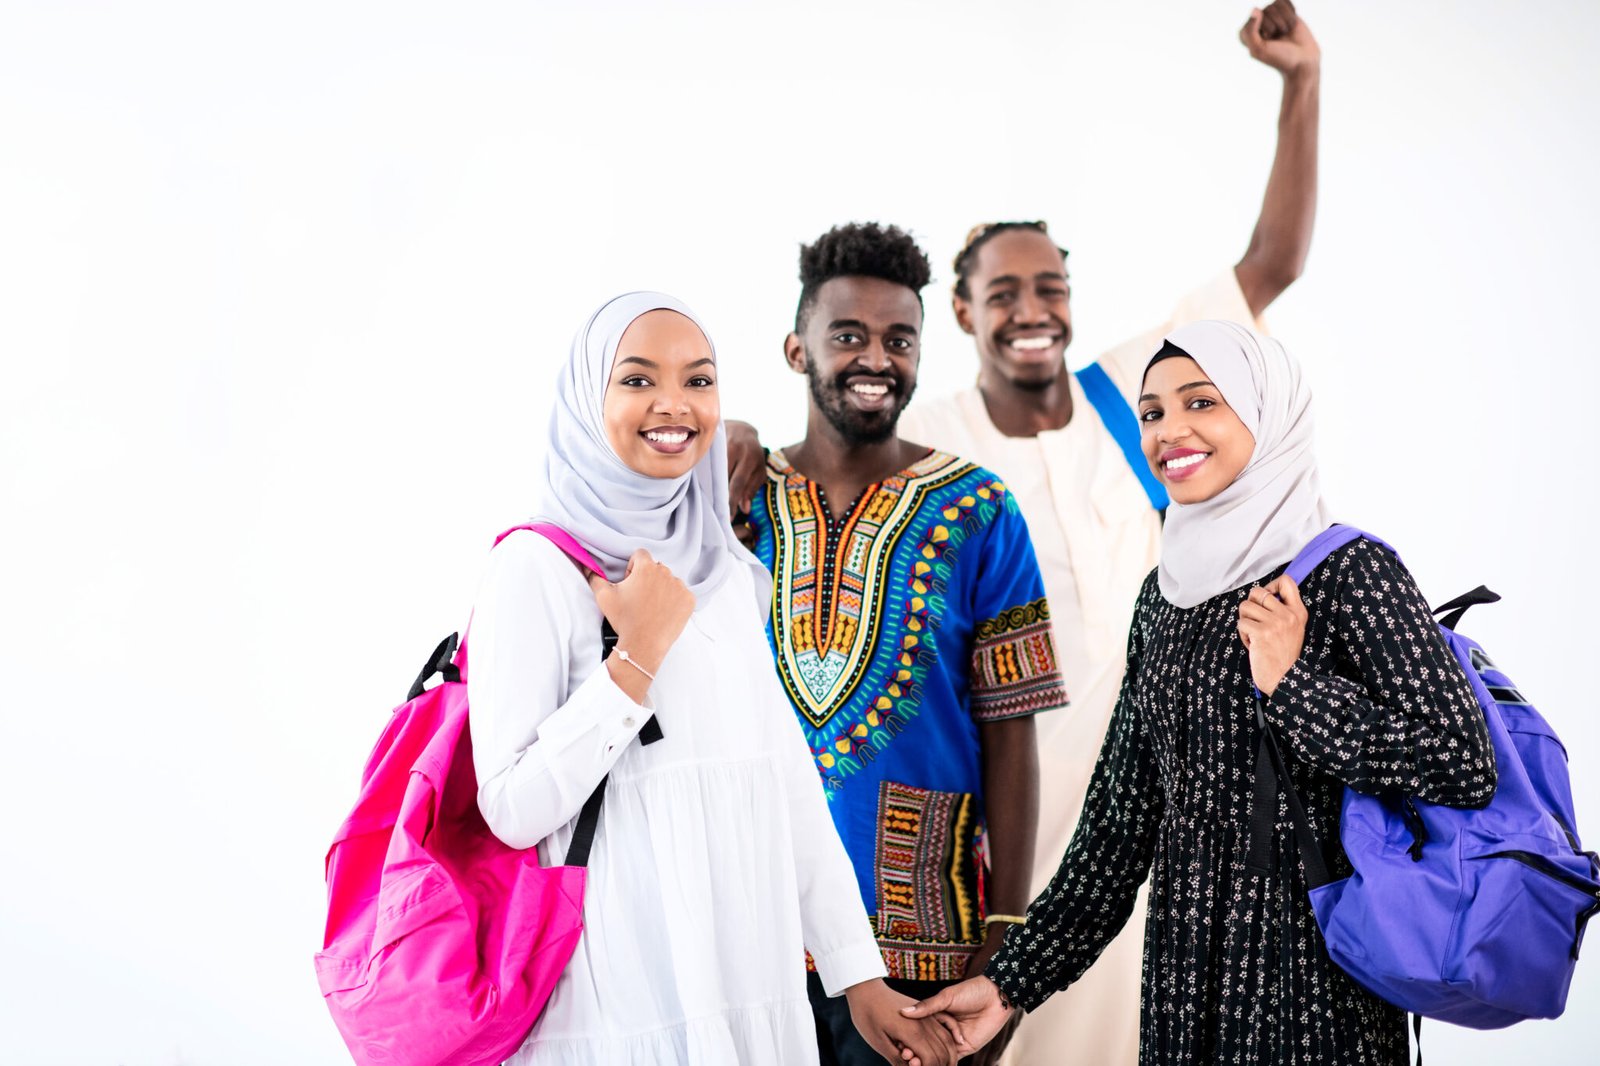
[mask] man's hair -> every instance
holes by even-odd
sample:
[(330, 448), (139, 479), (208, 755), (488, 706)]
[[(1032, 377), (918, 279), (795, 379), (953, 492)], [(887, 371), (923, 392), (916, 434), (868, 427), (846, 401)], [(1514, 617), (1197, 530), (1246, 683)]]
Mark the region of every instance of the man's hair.
[(878, 278), (908, 287), (916, 294), (921, 306), (921, 290), (930, 282), (931, 270), (928, 258), (908, 233), (893, 225), (883, 226), (876, 223), (848, 223), (829, 230), (810, 244), (801, 246), (799, 275), (802, 287), (796, 313), (795, 331), (803, 334), (806, 319), (822, 285), (835, 277), (858, 276)]
[[(1048, 236), (1047, 224), (1043, 221), (1004, 221), (993, 223), (982, 223), (971, 229), (961, 250), (954, 259), (953, 267), (956, 278), (953, 288), (955, 295), (963, 299), (972, 299), (967, 280), (975, 266), (978, 253), (982, 246), (999, 233), (1015, 230), (1029, 230)], [(1066, 248), (1056, 247), (1065, 261), (1068, 254)]]

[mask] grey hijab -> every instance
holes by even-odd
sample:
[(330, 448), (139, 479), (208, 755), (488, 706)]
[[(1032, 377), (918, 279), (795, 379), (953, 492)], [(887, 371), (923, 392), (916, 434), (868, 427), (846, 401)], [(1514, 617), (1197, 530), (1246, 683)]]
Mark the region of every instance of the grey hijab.
[(1173, 330), (1165, 339), (1193, 357), (1255, 439), (1253, 455), (1234, 482), (1213, 498), (1196, 504), (1171, 504), (1163, 528), (1159, 583), (1164, 598), (1183, 609), (1261, 578), (1288, 561), (1331, 522), (1323, 497), (1313, 451), (1312, 395), (1299, 364), (1278, 341), (1229, 321), (1198, 321)]
[(606, 389), (620, 340), (630, 323), (651, 310), (668, 309), (684, 315), (706, 332), (690, 308), (666, 294), (640, 291), (616, 296), (593, 313), (575, 335), (567, 360), (558, 375), (544, 467), (538, 485), (538, 515), (573, 535), (594, 554), (612, 581), (621, 581), (627, 559), (642, 547), (688, 585), (700, 603), (719, 588), (736, 565), (751, 568), (758, 602), (763, 619), (770, 603), (771, 581), (767, 569), (739, 543), (730, 526), (727, 450), (724, 427), (717, 424), (711, 449), (687, 474), (675, 479), (650, 478), (624, 465), (607, 439), (603, 412)]

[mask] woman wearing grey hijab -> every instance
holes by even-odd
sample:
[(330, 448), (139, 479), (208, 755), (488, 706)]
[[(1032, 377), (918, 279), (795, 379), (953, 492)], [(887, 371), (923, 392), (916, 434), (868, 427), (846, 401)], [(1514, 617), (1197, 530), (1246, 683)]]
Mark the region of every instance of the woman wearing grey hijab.
[[(803, 964), (808, 950), (831, 994), (846, 994), (862, 1034), (886, 1057), (932, 1065), (952, 1059), (952, 1041), (937, 1024), (904, 1019), (895, 1008), (910, 1003), (883, 985), (884, 966), (804, 739), (773, 671), (762, 624), (771, 580), (729, 530), (726, 464), (714, 349), (692, 311), (669, 296), (636, 291), (607, 302), (580, 328), (559, 376), (537, 503), (541, 520), (560, 527), (592, 555), (606, 576), (585, 575), (550, 538), (523, 529), (494, 548), (476, 605), (471, 635), (470, 724), (481, 811), (494, 834), (514, 847), (537, 847), (544, 865), (563, 862), (584, 799), (605, 779), (605, 800), (589, 861), (582, 937), (535, 1027), (511, 1063), (569, 1066), (815, 1063), (818, 1053)], [(615, 648), (602, 660), (602, 615), (617, 633)], [(652, 715), (661, 738), (640, 743)]]
[(1247, 868), (1257, 731), (1255, 687), (1288, 759), (1289, 771), (1338, 878), (1351, 872), (1337, 832), (1342, 789), (1409, 794), (1434, 803), (1481, 806), (1495, 789), (1493, 753), (1469, 682), (1442, 640), (1414, 580), (1394, 555), (1365, 539), (1339, 549), (1298, 586), (1281, 572), (1294, 555), (1330, 523), (1312, 451), (1311, 393), (1298, 364), (1280, 344), (1233, 323), (1205, 320), (1174, 330), (1147, 368), (1138, 408), (1145, 456), (1173, 499), (1164, 528), (1161, 561), (1139, 595), (1129, 640), (1127, 673), (1075, 835), (1052, 882), (984, 972), (918, 1006), (913, 1017), (944, 1011), (965, 1045), (982, 1045), (1015, 1008), (1031, 1009), (1078, 978), (1126, 921), (1141, 883), (1151, 879), (1142, 992), (1140, 1062), (1148, 1066), (1216, 1063), (1401, 1066), (1408, 1060), (1404, 1013), (1363, 991), (1328, 959), (1307, 898), (1307, 887), (1280, 796), (1269, 873)]

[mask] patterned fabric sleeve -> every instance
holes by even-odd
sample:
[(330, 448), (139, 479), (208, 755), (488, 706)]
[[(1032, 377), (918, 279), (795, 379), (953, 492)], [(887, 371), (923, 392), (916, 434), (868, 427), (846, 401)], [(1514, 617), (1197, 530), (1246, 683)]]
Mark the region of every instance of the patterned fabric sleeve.
[[(1140, 656), (1140, 619), (1136, 617), (1130, 634), (1126, 676), (1087, 793), (1081, 817), (1058, 871), (1044, 892), (1029, 906), (1024, 924), (1012, 927), (985, 971), (1014, 1005), (1030, 1011), (1080, 977), (1122, 928), (1132, 912), (1139, 887), (1148, 876), (1165, 802), (1155, 756), (1132, 694)], [(1140, 613), (1152, 586), (1147, 582)]]
[(1432, 803), (1478, 807), (1492, 796), (1496, 780), (1493, 752), (1480, 709), (1463, 670), (1444, 643), (1425, 600), (1404, 565), (1388, 551), (1363, 539), (1334, 555), (1325, 565), (1337, 565), (1336, 578), (1307, 593), (1307, 612), (1335, 611), (1336, 662), (1341, 674), (1314, 674), (1298, 659), (1265, 705), (1265, 712), (1296, 756), (1365, 794), (1408, 794)]
[(1023, 516), (1007, 493), (988, 528), (973, 589), (973, 646), (970, 667), (970, 710), (975, 721), (986, 722), (1028, 715), (1068, 704), (1068, 697), (1058, 664), (1043, 581)]

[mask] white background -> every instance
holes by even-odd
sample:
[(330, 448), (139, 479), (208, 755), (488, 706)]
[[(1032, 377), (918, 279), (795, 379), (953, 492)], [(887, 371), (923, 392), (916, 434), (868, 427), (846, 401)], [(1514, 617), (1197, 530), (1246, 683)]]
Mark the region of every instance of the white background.
[[(1045, 217), (1072, 252), (1079, 361), (1156, 320), (1184, 290), (1239, 258), (1254, 219), (1273, 147), (1279, 80), (1236, 43), (1244, 3), (594, 3), (587, 4), (7, 3), (0, 7), (0, 584), (4, 735), (0, 743), (0, 1062), (23, 1064), (278, 1064), (346, 1061), (312, 976), (323, 908), (322, 856), (388, 712), (437, 638), (463, 623), (490, 536), (527, 513), (551, 369), (590, 307), (625, 286), (666, 288), (700, 310), (721, 350), (726, 410), (758, 421), (775, 444), (798, 435), (805, 393), (779, 357), (796, 295), (796, 246), (845, 219), (889, 220), (913, 229), (933, 257), (923, 388), (943, 392), (972, 378), (975, 356), (947, 310), (948, 263), (968, 225), (984, 219)], [(1600, 7), (1592, 3), (1306, 2), (1304, 14), (1325, 47), (1322, 197), (1309, 273), (1268, 314), (1316, 376), (1325, 479), (1338, 514), (1391, 538), (1437, 602), (1484, 581), (1506, 597), (1468, 622), (1569, 742), (1582, 827), (1600, 843), (1600, 737), (1593, 690), (1596, 287)], [(1575, 1064), (1600, 1042), (1600, 959), (1583, 960), (1565, 1019), (1485, 1035), (1429, 1026), (1429, 1062)]]

